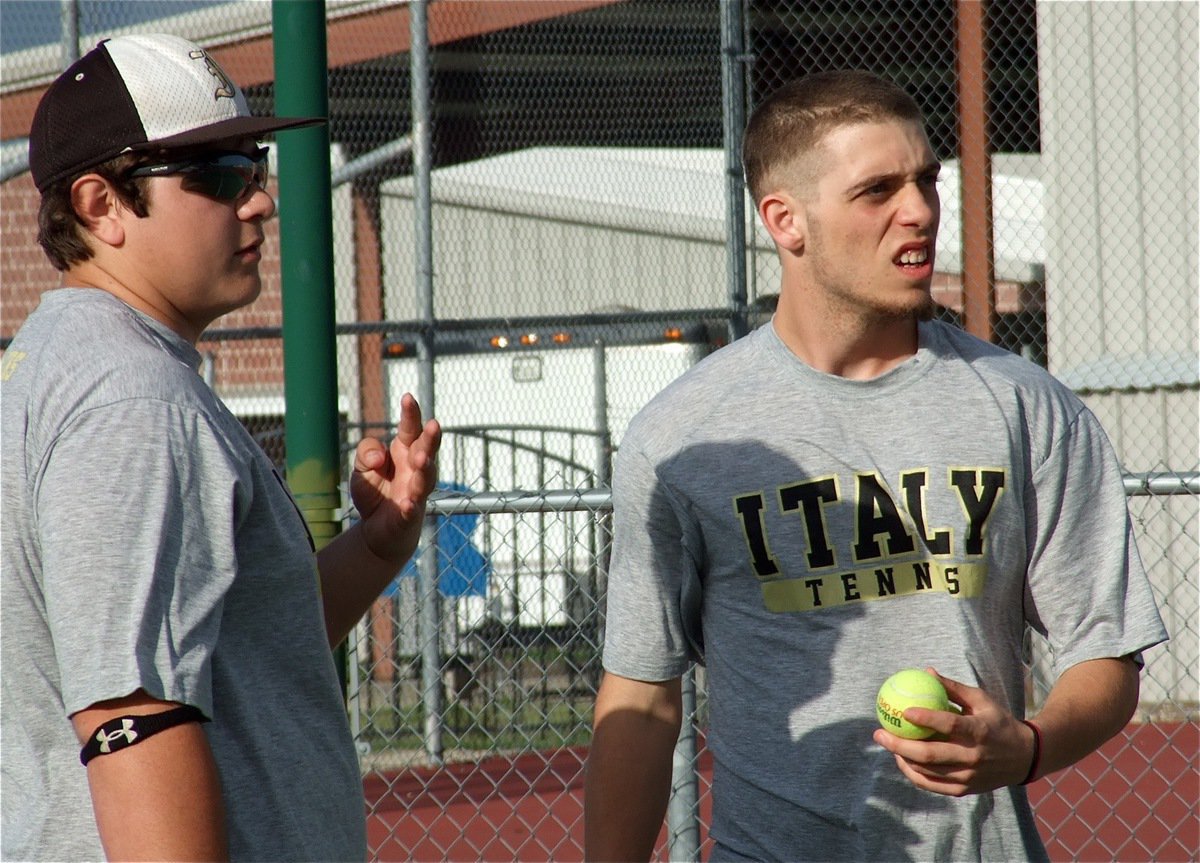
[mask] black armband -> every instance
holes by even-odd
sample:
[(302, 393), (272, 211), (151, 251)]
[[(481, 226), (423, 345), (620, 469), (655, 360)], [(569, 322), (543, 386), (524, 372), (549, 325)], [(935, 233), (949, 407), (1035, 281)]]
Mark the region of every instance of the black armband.
[(136, 744), (168, 728), (191, 722), (205, 723), (209, 721), (197, 707), (184, 705), (159, 713), (118, 717), (103, 723), (94, 731), (80, 753), (81, 763), (85, 765), (95, 757), (111, 753)]

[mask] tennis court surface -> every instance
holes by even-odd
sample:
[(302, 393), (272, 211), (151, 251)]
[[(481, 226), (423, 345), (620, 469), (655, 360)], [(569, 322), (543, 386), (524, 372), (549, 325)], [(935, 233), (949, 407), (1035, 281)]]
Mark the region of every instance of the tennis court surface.
[[(555, 861), (565, 863), (582, 860), (583, 822), (583, 772), (587, 748), (575, 747), (445, 767), (366, 775), (364, 783), (369, 813), (368, 836), (373, 859), (383, 861)], [(1194, 723), (1133, 725), (1078, 765), (1030, 787), (1030, 794), (1052, 861), (1194, 861), (1200, 850), (1200, 724)], [(711, 761), (703, 751), (700, 760), (702, 847), (705, 851)]]

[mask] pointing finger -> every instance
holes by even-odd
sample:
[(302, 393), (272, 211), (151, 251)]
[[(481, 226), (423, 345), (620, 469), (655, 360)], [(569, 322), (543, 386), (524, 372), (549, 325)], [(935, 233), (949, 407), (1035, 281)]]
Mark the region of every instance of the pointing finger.
[(397, 427), (397, 439), (407, 447), (419, 438), (422, 431), (422, 417), (420, 407), (414, 396), (410, 393), (405, 393), (401, 400), (401, 417)]

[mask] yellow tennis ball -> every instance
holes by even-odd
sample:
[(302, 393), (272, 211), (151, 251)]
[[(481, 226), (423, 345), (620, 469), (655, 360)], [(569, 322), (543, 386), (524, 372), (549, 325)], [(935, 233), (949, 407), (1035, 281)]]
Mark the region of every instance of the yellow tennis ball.
[(940, 681), (933, 674), (917, 669), (904, 669), (888, 678), (878, 692), (876, 710), (879, 723), (886, 730), (898, 736), (909, 739), (925, 739), (937, 733), (932, 729), (917, 725), (903, 718), (903, 711), (909, 707), (920, 707), (933, 710), (945, 711), (950, 709), (948, 696)]

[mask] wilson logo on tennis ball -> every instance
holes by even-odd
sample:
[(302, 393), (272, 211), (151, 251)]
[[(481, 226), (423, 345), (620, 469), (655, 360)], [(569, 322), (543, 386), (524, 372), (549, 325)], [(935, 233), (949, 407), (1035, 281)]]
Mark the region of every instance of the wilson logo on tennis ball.
[(884, 729), (898, 736), (908, 739), (926, 739), (936, 733), (933, 729), (917, 725), (904, 718), (903, 713), (908, 707), (918, 707), (934, 710), (945, 711), (950, 709), (949, 700), (944, 688), (936, 677), (920, 669), (905, 669), (888, 678), (878, 692), (876, 706), (877, 719)]
[(899, 715), (895, 712), (895, 708), (887, 704), (882, 700), (877, 702), (878, 718), (885, 728), (895, 731), (899, 730), (902, 726), (902, 721)]

